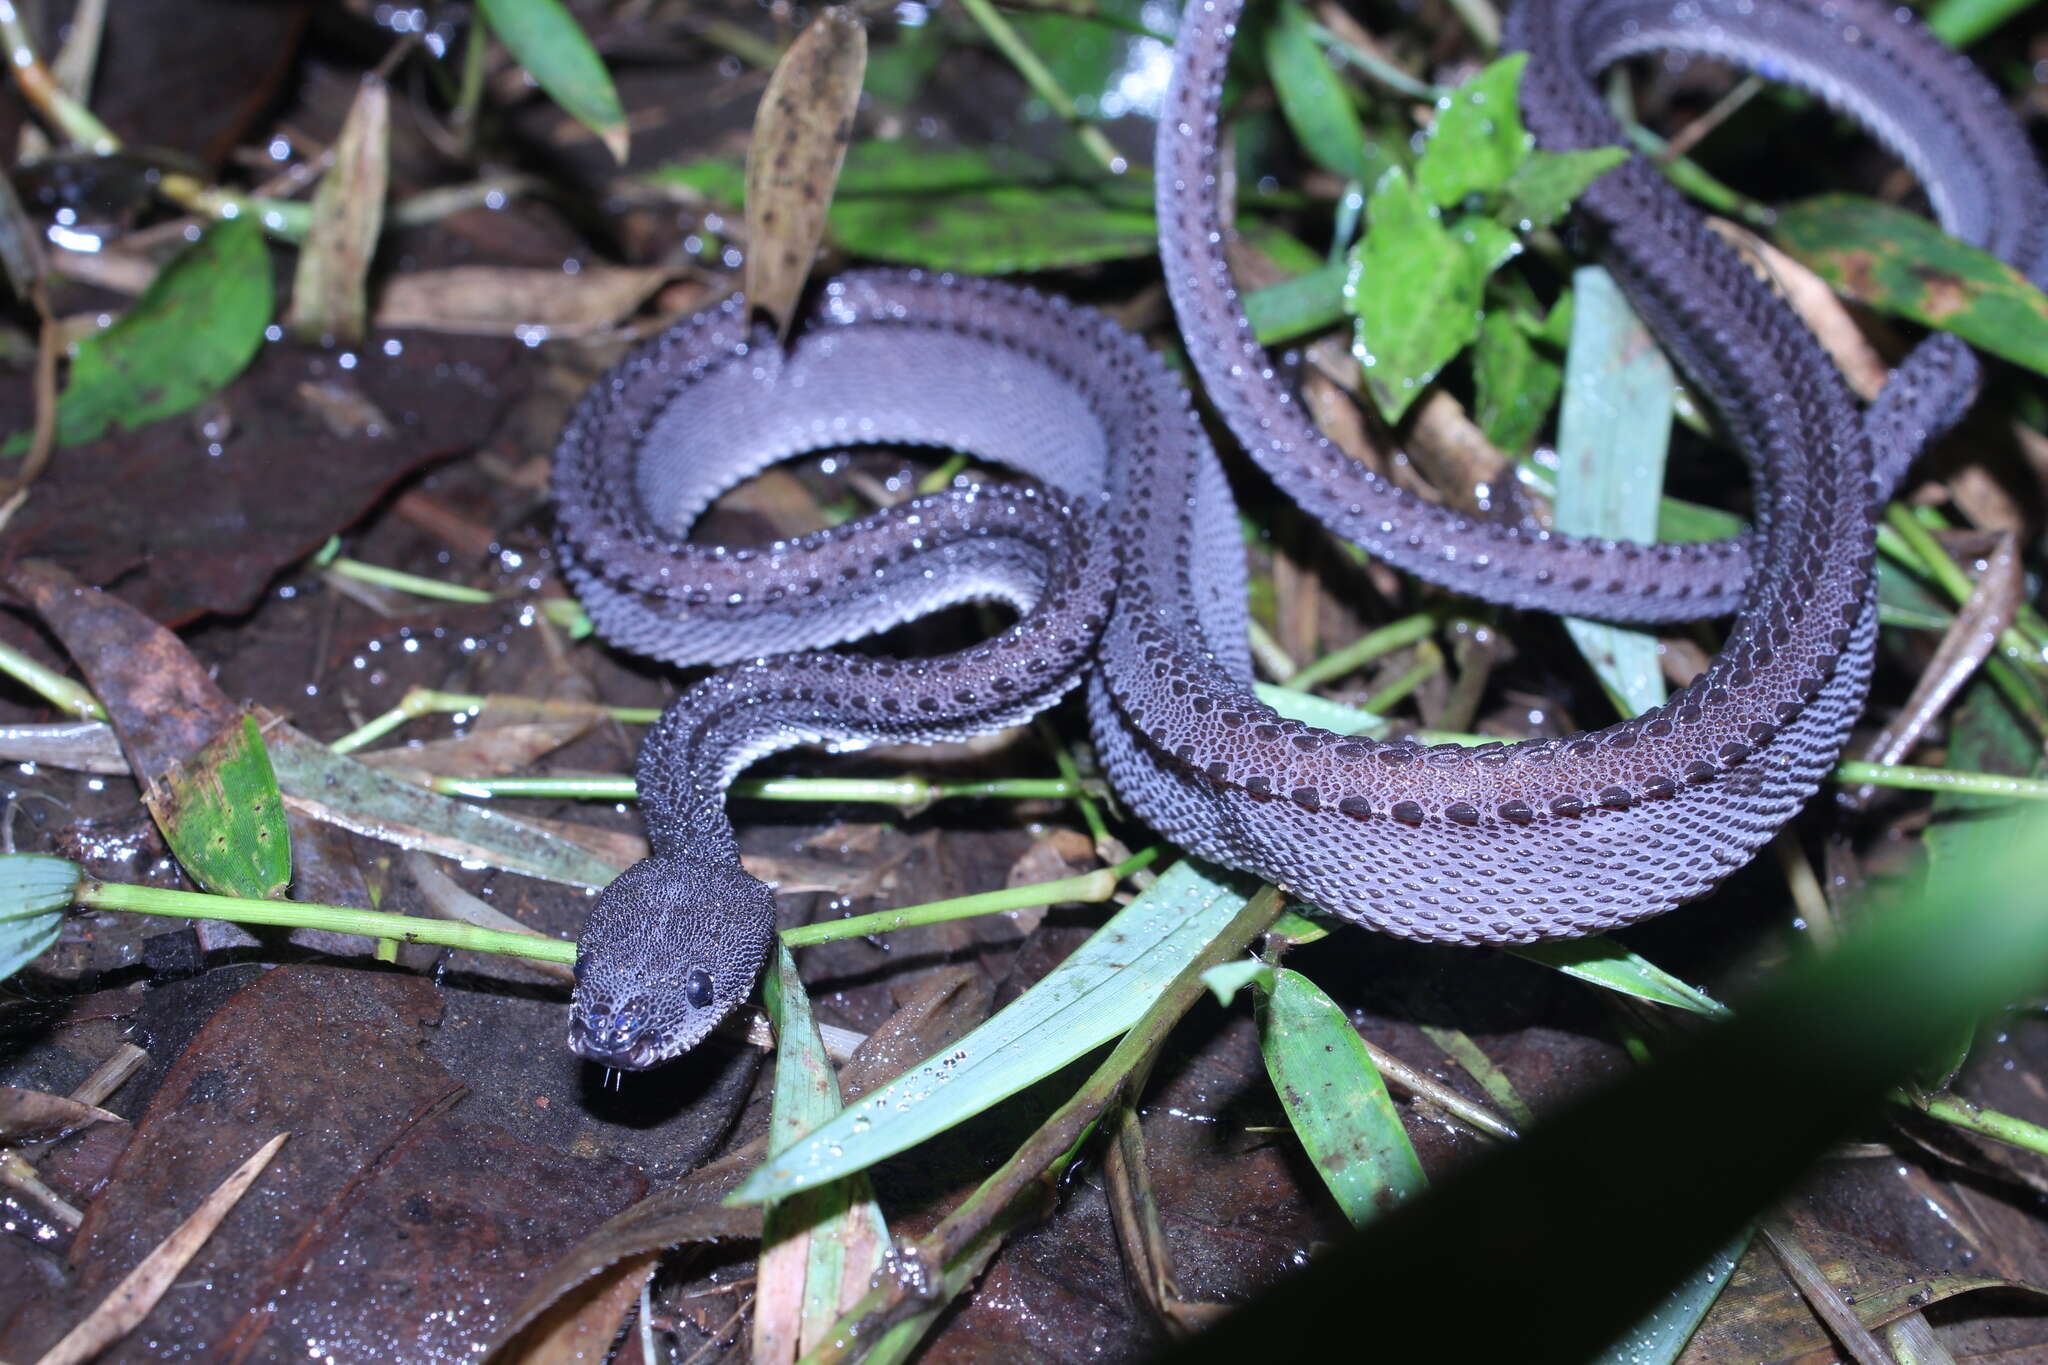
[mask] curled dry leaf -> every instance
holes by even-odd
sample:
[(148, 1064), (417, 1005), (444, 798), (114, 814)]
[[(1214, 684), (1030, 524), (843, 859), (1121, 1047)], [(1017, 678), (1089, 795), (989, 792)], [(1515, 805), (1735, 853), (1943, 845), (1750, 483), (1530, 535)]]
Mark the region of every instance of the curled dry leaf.
[(335, 161), (314, 192), (312, 225), (300, 253), (288, 323), (296, 334), (308, 340), (332, 339), (345, 343), (361, 340), (366, 328), (368, 271), (381, 230), (389, 172), (389, 91), (381, 77), (365, 76), (335, 145)]
[(866, 65), (866, 31), (850, 10), (834, 7), (823, 10), (792, 45), (774, 70), (757, 115), (747, 161), (746, 201), (750, 248), (746, 262), (745, 293), (785, 333), (826, 225), (827, 212), (851, 136)]
[(1889, 369), (1828, 283), (1806, 266), (1741, 225), (1721, 218), (1708, 218), (1709, 225), (1745, 259), (1756, 273), (1779, 292), (1813, 331), (1859, 396), (1868, 400), (1883, 386)]
[(471, 266), (397, 275), (382, 287), (373, 321), (379, 329), (411, 329), (489, 336), (583, 336), (608, 329), (635, 313), (655, 293), (679, 276), (669, 267), (586, 267), (573, 274), (558, 270)]
[(124, 1122), (120, 1116), (79, 1100), (46, 1092), (12, 1086), (0, 1086), (0, 1139), (10, 1143), (53, 1140), (79, 1128), (98, 1122)]

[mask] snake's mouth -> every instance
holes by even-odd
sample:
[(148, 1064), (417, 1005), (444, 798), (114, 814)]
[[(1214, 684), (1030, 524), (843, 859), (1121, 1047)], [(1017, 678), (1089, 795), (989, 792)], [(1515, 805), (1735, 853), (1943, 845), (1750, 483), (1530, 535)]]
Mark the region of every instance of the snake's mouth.
[(587, 1060), (618, 1070), (635, 1071), (646, 1070), (668, 1059), (671, 1053), (661, 1045), (663, 1041), (657, 1031), (642, 1027), (632, 1020), (610, 1019), (591, 1021), (572, 1015), (569, 1031), (569, 1045), (572, 1051)]

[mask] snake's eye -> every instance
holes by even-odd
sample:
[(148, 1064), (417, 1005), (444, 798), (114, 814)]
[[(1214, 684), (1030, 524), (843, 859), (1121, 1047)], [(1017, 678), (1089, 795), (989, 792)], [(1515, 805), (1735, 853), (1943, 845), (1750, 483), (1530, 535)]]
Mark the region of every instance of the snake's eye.
[(687, 1000), (693, 1007), (702, 1008), (709, 1006), (712, 1002), (714, 993), (712, 978), (705, 969), (695, 968), (690, 971), (685, 979), (685, 991)]

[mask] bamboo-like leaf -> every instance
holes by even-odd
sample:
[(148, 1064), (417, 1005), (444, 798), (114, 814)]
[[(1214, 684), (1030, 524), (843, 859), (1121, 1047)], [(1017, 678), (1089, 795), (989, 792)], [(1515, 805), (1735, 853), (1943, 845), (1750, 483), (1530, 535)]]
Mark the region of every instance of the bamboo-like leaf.
[(513, 56), (565, 111), (594, 132), (622, 165), (627, 158), (629, 135), (622, 107), (603, 61), (561, 0), (479, 0), (483, 17)]
[(1131, 1028), (1156, 996), (1244, 906), (1246, 897), (1237, 887), (1189, 861), (1171, 868), (1048, 976), (953, 1048), (912, 1068), (886, 1087), (861, 1098), (823, 1126), (764, 1164), (734, 1193), (733, 1203), (759, 1202), (823, 1184), (901, 1152), (997, 1103)]
[[(1554, 516), (1558, 531), (1648, 543), (1655, 539), (1672, 412), (1673, 373), (1611, 277), (1596, 266), (1575, 271), (1571, 344), (1567, 354), (1558, 441), (1559, 465)], [(1636, 715), (1661, 703), (1666, 694), (1654, 635), (1600, 622), (1567, 618), (1568, 630), (1624, 715)]]
[(1349, 93), (1313, 33), (1311, 18), (1298, 0), (1288, 0), (1278, 7), (1266, 32), (1264, 60), (1289, 126), (1313, 159), (1335, 174), (1363, 185), (1372, 186), (1393, 162), (1368, 137)]
[(1365, 1224), (1381, 1211), (1426, 1189), (1426, 1178), (1383, 1081), (1357, 1031), (1341, 1009), (1306, 976), (1285, 968), (1276, 970), (1260, 1016), (1261, 1044), (1267, 1070), (1292, 1126), (1320, 1176), (1354, 1227)]
[[(816, 1345), (844, 1309), (857, 1299), (880, 1264), (890, 1236), (864, 1174), (854, 1173), (834, 1182), (769, 1202), (763, 1213), (763, 1247), (755, 1297), (753, 1359), (766, 1365), (786, 1365)], [(775, 963), (763, 985), (777, 1043), (770, 1137), (771, 1159), (829, 1120), (841, 1108), (839, 1087), (790, 951), (778, 944)]]

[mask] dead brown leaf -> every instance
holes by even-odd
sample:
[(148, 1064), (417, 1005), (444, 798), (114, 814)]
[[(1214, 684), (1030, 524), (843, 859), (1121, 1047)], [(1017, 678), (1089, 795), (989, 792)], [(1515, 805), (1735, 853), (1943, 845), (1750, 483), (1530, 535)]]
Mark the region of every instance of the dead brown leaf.
[(304, 340), (349, 343), (359, 342), (366, 330), (368, 272), (381, 230), (389, 175), (389, 90), (380, 76), (365, 75), (334, 147), (335, 165), (322, 177), (313, 199), (313, 223), (301, 250), (286, 323)]
[(852, 133), (866, 64), (866, 31), (851, 10), (833, 6), (822, 11), (785, 53), (772, 75), (757, 115), (747, 161), (746, 200), (750, 248), (746, 259), (745, 291), (754, 306), (774, 321), (779, 332), (786, 332), (826, 225), (827, 211)]
[[(379, 329), (414, 329), (472, 335), (577, 337), (600, 332), (625, 320), (680, 273), (673, 268), (587, 266), (573, 274), (558, 270), (484, 266), (466, 266), (396, 275), (381, 290), (373, 320)], [(703, 292), (699, 287), (691, 301), (699, 301)]]

